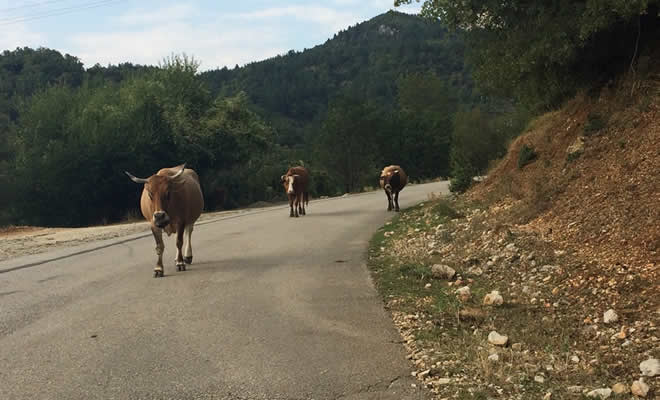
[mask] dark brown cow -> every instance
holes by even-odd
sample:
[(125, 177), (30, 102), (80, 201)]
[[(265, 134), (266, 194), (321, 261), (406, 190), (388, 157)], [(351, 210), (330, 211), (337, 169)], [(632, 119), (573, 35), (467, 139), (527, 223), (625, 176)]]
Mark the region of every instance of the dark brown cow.
[(392, 211), (393, 207), (395, 211), (400, 211), (398, 201), (399, 193), (405, 186), (408, 182), (408, 178), (404, 170), (399, 165), (391, 165), (384, 168), (380, 175), (379, 183), (381, 188), (385, 191), (388, 199), (388, 211)]
[[(200, 215), (204, 206), (204, 202), (198, 176), (194, 170), (185, 168), (185, 164), (171, 168), (163, 168), (153, 175), (146, 179), (138, 178), (129, 173), (125, 172), (134, 182), (144, 184), (140, 204), (142, 213), (146, 220), (150, 222), (152, 231), (156, 242), (157, 264), (154, 270), (154, 277), (162, 277), (164, 273), (162, 258), (164, 247), (162, 236), (163, 229), (169, 235), (177, 233), (177, 252), (175, 262), (179, 271), (186, 271), (186, 264), (192, 264), (192, 253), (191, 238), (194, 224)], [(184, 232), (186, 237), (185, 247), (183, 253)]]
[(309, 174), (306, 168), (301, 166), (297, 166), (289, 169), (286, 174), (281, 176), (281, 181), (288, 196), (290, 207), (290, 217), (297, 217), (300, 215), (306, 215), (305, 206), (309, 202), (308, 192)]

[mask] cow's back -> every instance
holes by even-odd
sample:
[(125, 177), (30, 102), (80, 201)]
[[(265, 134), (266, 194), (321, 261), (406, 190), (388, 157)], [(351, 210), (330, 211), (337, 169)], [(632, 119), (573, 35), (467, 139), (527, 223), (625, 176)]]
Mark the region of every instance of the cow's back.
[(308, 186), (309, 180), (309, 174), (306, 168), (305, 168), (301, 166), (296, 166), (298, 167), (292, 167), (288, 170), (286, 175), (299, 175), (300, 178), (299, 181), (304, 192), (305, 191), (306, 191)]

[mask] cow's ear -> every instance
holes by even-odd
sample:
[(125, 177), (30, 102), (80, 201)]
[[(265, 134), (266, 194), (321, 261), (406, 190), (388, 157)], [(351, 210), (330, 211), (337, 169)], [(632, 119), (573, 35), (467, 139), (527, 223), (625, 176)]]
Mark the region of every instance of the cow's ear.
[(280, 179), (281, 179), (281, 182), (284, 182), (286, 177), (286, 175), (282, 175)]
[(393, 174), (399, 174), (399, 170), (397, 169), (393, 171)]

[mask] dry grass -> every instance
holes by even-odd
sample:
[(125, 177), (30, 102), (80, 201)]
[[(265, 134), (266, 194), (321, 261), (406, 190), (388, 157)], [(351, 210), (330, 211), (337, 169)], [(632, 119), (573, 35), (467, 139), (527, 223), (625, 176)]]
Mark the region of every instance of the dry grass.
[[(660, 324), (660, 122), (660, 73), (656, 83), (622, 81), (617, 86), (605, 88), (598, 97), (580, 94), (561, 109), (534, 119), (524, 134), (511, 144), (508, 154), (488, 173), (488, 179), (454, 202), (433, 197), (423, 205), (404, 212), (374, 238), (369, 262), (376, 282), (408, 346), (416, 371), (432, 370), (422, 381), (440, 398), (498, 398), (515, 399), (542, 398), (550, 391), (553, 399), (576, 399), (582, 395), (568, 392), (567, 387), (578, 384), (586, 388), (610, 387), (618, 381), (629, 385), (639, 377), (638, 363), (649, 356), (660, 357), (657, 335)], [(435, 263), (447, 264), (459, 272), (457, 280), (445, 282), (432, 278), (429, 266)], [(508, 335), (517, 348), (491, 348), (484, 339), (491, 329)], [(482, 306), (481, 300), (490, 290), (500, 290), (506, 305), (496, 308)], [(532, 147), (539, 157), (521, 168), (517, 167), (521, 147)], [(456, 287), (469, 285), (473, 297), (463, 304), (453, 295)], [(615, 308), (620, 321), (610, 326), (601, 324), (604, 310)], [(584, 150), (579, 156), (569, 157), (566, 149), (583, 136)], [(507, 254), (506, 244), (519, 249), (516, 254)], [(499, 355), (497, 363), (487, 359), (492, 351)], [(442, 378), (451, 378), (451, 384), (436, 382)], [(437, 250), (429, 255), (430, 246)]]

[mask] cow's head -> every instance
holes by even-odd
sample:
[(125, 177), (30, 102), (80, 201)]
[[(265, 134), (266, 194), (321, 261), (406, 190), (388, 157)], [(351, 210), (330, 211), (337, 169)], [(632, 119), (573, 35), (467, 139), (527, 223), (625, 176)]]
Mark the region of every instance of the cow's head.
[(392, 193), (392, 185), (398, 186), (400, 179), (399, 170), (395, 169), (384, 174), (380, 176), (381, 185), (386, 192)]
[(144, 190), (147, 194), (154, 210), (151, 223), (158, 228), (164, 228), (169, 224), (170, 220), (168, 213), (170, 202), (171, 193), (174, 188), (173, 182), (182, 174), (185, 168), (185, 163), (180, 170), (175, 174), (171, 176), (153, 175), (146, 179), (136, 177), (125, 171), (125, 172), (135, 183), (144, 183)]
[(294, 188), (295, 183), (296, 185), (296, 181), (299, 177), (299, 175), (295, 174), (293, 175), (282, 175), (281, 177), (281, 181), (283, 184), (285, 190), (288, 195), (291, 195), (295, 193)]

